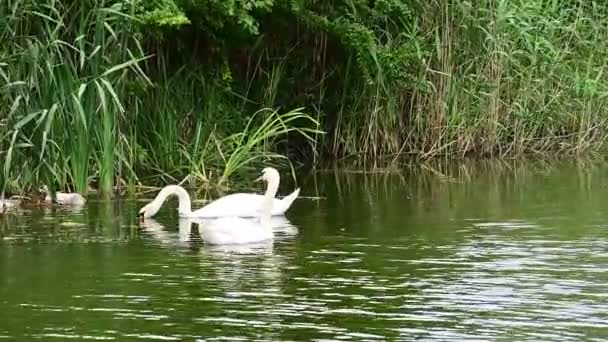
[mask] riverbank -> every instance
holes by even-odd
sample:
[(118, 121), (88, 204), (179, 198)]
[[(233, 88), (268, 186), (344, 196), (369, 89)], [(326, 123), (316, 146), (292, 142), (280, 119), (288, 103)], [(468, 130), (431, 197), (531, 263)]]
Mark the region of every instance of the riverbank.
[(154, 2), (123, 2), (101, 0), (76, 4), (59, 1), (6, 3), (0, 6), (0, 25), (5, 43), (0, 48), (0, 154), (2, 162), (0, 189), (7, 193), (29, 194), (43, 184), (86, 193), (91, 185), (109, 196), (118, 188), (133, 192), (139, 187), (183, 182), (191, 187), (228, 189), (269, 163), (285, 168), (347, 162), (360, 170), (380, 167), (399, 159), (429, 160), (435, 158), (509, 158), (581, 155), (604, 150), (608, 128), (606, 117), (608, 82), (605, 75), (608, 52), (601, 48), (608, 37), (608, 7), (594, 3), (533, 1), (500, 3), (457, 1), (355, 1), (351, 3), (275, 1), (190, 3), (178, 0)]

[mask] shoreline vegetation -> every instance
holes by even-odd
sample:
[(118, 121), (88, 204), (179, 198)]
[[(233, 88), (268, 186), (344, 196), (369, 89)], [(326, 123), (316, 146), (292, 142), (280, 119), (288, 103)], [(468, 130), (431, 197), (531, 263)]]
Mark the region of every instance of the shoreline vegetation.
[(0, 6), (0, 193), (24, 195), (35, 192), (42, 186), (86, 194), (91, 187), (110, 197), (116, 191), (132, 193), (141, 188), (180, 183), (195, 189), (228, 189), (269, 163), (281, 168), (346, 163), (360, 169), (374, 169), (404, 159), (522, 158), (585, 154), (604, 150), (608, 132), (605, 110), (608, 103), (607, 50), (603, 48), (608, 37), (608, 5), (598, 1), (494, 0), (419, 1), (205, 0), (90, 0), (5, 0)]

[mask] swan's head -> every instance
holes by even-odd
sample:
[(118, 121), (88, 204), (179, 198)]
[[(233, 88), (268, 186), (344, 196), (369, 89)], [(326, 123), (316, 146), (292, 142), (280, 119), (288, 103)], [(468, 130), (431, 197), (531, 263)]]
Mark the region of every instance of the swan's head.
[(141, 208), (137, 216), (143, 220), (143, 218), (149, 218), (153, 216), (157, 213), (159, 209), (157, 204), (155, 202), (151, 202)]
[(191, 203), (190, 198), (185, 189), (178, 185), (168, 185), (161, 189), (161, 190), (152, 201), (141, 208), (137, 215), (142, 222), (144, 218), (148, 218), (154, 216), (158, 212), (165, 201), (170, 197), (177, 196), (179, 201), (178, 211), (181, 216), (187, 216), (191, 214)]
[(262, 175), (255, 180), (258, 181), (264, 181), (268, 183), (269, 182), (274, 180), (278, 180), (280, 176), (278, 171), (275, 169), (271, 167), (267, 167), (262, 170)]
[(157, 207), (156, 209), (153, 202), (142, 207), (139, 211), (137, 216), (142, 222), (144, 218), (149, 218), (153, 216), (158, 211)]

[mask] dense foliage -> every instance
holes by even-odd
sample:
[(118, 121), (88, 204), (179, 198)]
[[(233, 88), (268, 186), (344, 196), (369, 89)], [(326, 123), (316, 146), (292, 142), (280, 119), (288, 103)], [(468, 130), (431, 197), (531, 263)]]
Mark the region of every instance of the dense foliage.
[(327, 1), (299, 0), (101, 0), (77, 1), (55, 0), (4, 0), (0, 5), (0, 152), (3, 162), (2, 189), (28, 191), (43, 183), (85, 191), (92, 182), (108, 193), (116, 186), (176, 182), (185, 177), (197, 184), (227, 184), (230, 179), (280, 152), (304, 163), (345, 159), (368, 166), (407, 155), (422, 157), (479, 155), (510, 156), (526, 153), (571, 152), (600, 149), (606, 139), (607, 51), (601, 47), (608, 37), (607, 5), (600, 1), (496, 0), (408, 0), (349, 0)]

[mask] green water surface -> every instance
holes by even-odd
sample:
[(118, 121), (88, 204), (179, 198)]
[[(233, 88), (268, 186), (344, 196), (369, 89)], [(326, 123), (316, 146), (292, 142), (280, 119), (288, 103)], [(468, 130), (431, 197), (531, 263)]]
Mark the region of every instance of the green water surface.
[[(235, 248), (207, 246), (199, 237), (194, 223), (178, 219), (173, 200), (152, 220), (139, 227), (134, 215), (146, 200), (103, 201), (92, 198), (83, 210), (54, 209), (27, 209), (0, 215), (0, 337), (25, 340), (37, 339), (180, 340), (421, 340), (605, 340), (608, 336), (608, 167), (597, 163), (561, 163), (556, 165), (537, 162), (512, 164), (483, 163), (411, 170), (394, 174), (322, 173), (299, 175), (298, 180), (303, 196), (320, 198), (299, 198), (278, 225), (274, 243)], [(292, 184), (281, 185), (282, 195), (292, 191)]]

